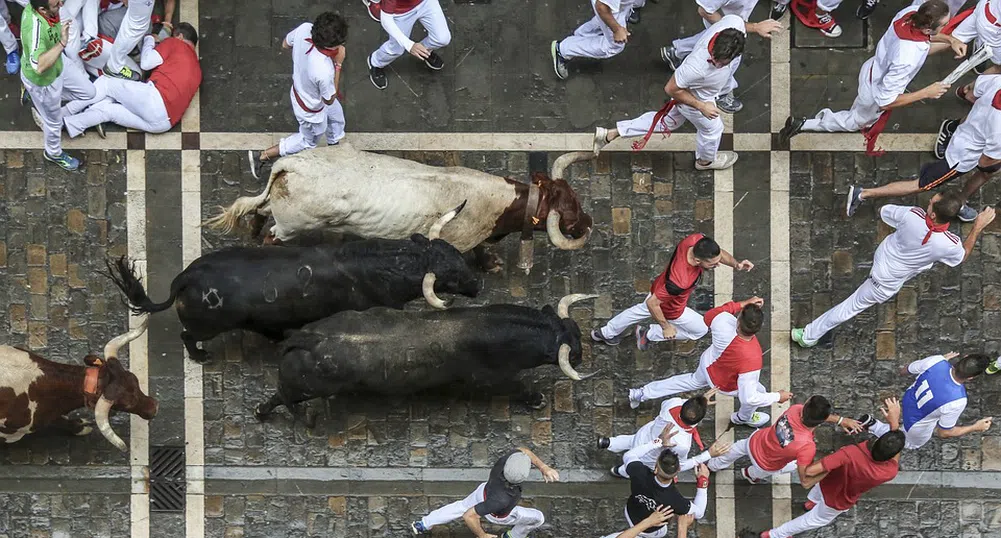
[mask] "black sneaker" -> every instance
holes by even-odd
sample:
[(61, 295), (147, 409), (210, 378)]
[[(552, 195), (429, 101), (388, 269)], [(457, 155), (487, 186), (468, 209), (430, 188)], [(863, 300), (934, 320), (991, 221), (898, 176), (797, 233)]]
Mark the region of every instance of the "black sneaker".
[(852, 217), (863, 202), (861, 195), (863, 189), (856, 185), (851, 185), (849, 189), (847, 197), (846, 210), (847, 217)]
[(600, 342), (612, 346), (616, 346), (620, 344), (622, 339), (621, 335), (611, 338), (605, 338), (602, 333), (600, 329), (595, 329), (591, 331), (591, 336), (592, 340), (596, 342)]
[(780, 130), (780, 140), (786, 142), (793, 137), (801, 132), (803, 126), (808, 118), (795, 118), (791, 116), (787, 119), (784, 127)]
[(960, 124), (960, 120), (946, 119), (940, 125), (936, 142), (933, 153), (936, 159), (944, 159), (949, 142)]
[(770, 19), (778, 21), (784, 16), (788, 9), (788, 4), (773, 3), (770, 13)]
[(673, 46), (666, 46), (661, 48), (660, 51), (662, 61), (667, 64), (672, 71), (676, 71), (683, 61), (677, 54), (675, 47)]
[(864, 429), (868, 430), (871, 426), (875, 424), (876, 420), (874, 417), (869, 414), (863, 414), (856, 419)]
[(444, 62), (442, 58), (434, 51), (430, 51), (429, 56), (425, 59), (425, 63), (427, 67), (433, 70), (441, 70), (444, 66)]
[(627, 19), (627, 23), (634, 25), (641, 23), (641, 8), (637, 7), (634, 7), (631, 12)]
[(606, 437), (599, 437), (597, 440), (596, 444), (599, 449), (608, 449), (610, 445), (610, 439)]
[(388, 84), (387, 77), (383, 68), (375, 67), (371, 65), (371, 58), (370, 56), (366, 59), (368, 67), (370, 80), (377, 89), (383, 90), (387, 88)]
[(555, 73), (559, 79), (563, 80), (567, 79), (569, 74), (566, 65), (566, 61), (559, 52), (559, 41), (551, 41), (551, 56)]
[(616, 477), (621, 478), (627, 478), (629, 477), (623, 475), (618, 472), (618, 466), (617, 466), (610, 468), (610, 474), (611, 474)]
[(857, 8), (856, 15), (857, 18), (863, 20), (867, 19), (874, 11), (877, 5), (879, 0), (864, 0), (862, 4)]

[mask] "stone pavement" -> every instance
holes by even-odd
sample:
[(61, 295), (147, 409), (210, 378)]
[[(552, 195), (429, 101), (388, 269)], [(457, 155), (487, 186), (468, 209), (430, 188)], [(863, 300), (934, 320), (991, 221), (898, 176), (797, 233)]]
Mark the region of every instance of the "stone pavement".
[[(0, 449), (0, 537), (82, 536), (195, 537), (403, 536), (410, 520), (473, 489), (496, 457), (513, 445), (526, 445), (563, 473), (565, 484), (528, 483), (525, 502), (543, 509), (548, 521), (537, 537), (596, 536), (621, 528), (627, 484), (605, 474), (616, 458), (592, 447), (595, 436), (631, 432), (654, 415), (654, 405), (629, 410), (625, 389), (694, 368), (707, 342), (659, 345), (640, 353), (628, 338), (620, 347), (586, 346), (582, 371), (600, 371), (594, 378), (574, 384), (550, 367), (526, 375), (551, 404), (538, 412), (503, 398), (347, 399), (313, 402), (321, 417), (312, 431), (282, 411), (260, 424), (251, 411), (276, 385), (275, 345), (253, 334), (229, 333), (208, 344), (216, 359), (202, 368), (185, 361), (173, 313), (154, 315), (146, 338), (133, 344), (131, 367), (161, 402), (160, 415), (148, 424), (117, 415), (112, 424), (132, 446), (131, 459), (112, 450), (97, 433), (84, 438), (37, 436)], [(577, 252), (558, 252), (539, 236), (531, 276), (515, 270), (518, 242), (512, 237), (497, 246), (507, 268), (486, 278), (484, 294), (464, 306), (507, 302), (541, 307), (570, 292), (599, 293), (598, 300), (578, 304), (572, 315), (585, 331), (641, 299), (679, 239), (696, 230), (710, 234), (756, 264), (754, 272), (732, 275), (723, 269), (701, 282), (691, 305), (702, 312), (724, 298), (760, 295), (767, 300), (763, 384), (778, 389), (785, 376), (800, 402), (813, 393), (826, 394), (845, 416), (874, 410), (882, 393), (907, 388), (897, 368), (924, 355), (951, 350), (1001, 352), (1001, 300), (998, 295), (999, 225), (992, 226), (969, 261), (956, 269), (938, 267), (910, 283), (897, 298), (836, 330), (831, 347), (790, 351), (784, 330), (804, 323), (851, 292), (867, 273), (875, 245), (888, 231), (870, 206), (848, 221), (841, 215), (848, 184), (876, 185), (916, 173), (941, 118), (962, 116), (964, 109), (951, 95), (894, 115), (886, 139), (894, 151), (875, 159), (862, 155), (861, 138), (832, 135), (795, 142), (791, 152), (769, 140), (787, 111), (800, 115), (851, 105), (858, 72), (897, 7), (886, 4), (866, 24), (853, 19), (854, 4), (840, 9), (845, 36), (829, 41), (799, 26), (773, 44), (752, 36), (738, 77), (746, 109), (735, 117), (723, 148), (740, 147), (741, 158), (732, 174), (693, 171), (690, 139), (680, 135), (650, 144), (678, 144), (679, 151), (611, 152), (570, 168), (568, 178), (597, 224), (589, 246)], [(289, 57), (278, 46), (287, 30), (331, 6), (310, 0), (270, 2), (180, 0), (181, 20), (197, 18), (205, 78), (200, 99), (173, 134), (159, 137), (113, 132), (107, 141), (85, 138), (87, 172), (66, 176), (42, 164), (36, 131), (26, 111), (16, 106), (17, 80), (0, 77), (0, 145), (3, 149), (0, 268), (9, 329), (5, 343), (28, 346), (55, 360), (75, 362), (127, 328), (127, 313), (113, 287), (99, 273), (105, 258), (126, 254), (139, 261), (154, 301), (167, 297), (171, 278), (202, 252), (251, 241), (246, 237), (220, 237), (196, 224), (238, 196), (259, 192), (244, 166), (245, 151), (295, 127), (288, 104)], [(400, 157), (438, 165), (461, 165), (522, 180), (536, 163), (587, 145), (587, 130), (661, 106), (666, 78), (655, 47), (702, 28), (692, 3), (671, 0), (649, 5), (624, 54), (607, 62), (573, 65), (570, 81), (557, 81), (548, 62), (548, 44), (591, 16), (586, 1), (514, 1), (477, 4), (442, 2), (454, 34), (443, 72), (431, 73), (407, 56), (392, 65), (389, 90), (380, 93), (369, 84), (363, 58), (385, 38), (355, 0), (333, 6), (352, 19), (343, 91), (350, 136)], [(1000, 537), (1001, 528), (1001, 434), (993, 432), (958, 440), (934, 440), (921, 451), (905, 454), (899, 480), (876, 491), (816, 537)], [(727, 538), (744, 525), (764, 529), (789, 511), (798, 514), (806, 493), (798, 485), (750, 486), (722, 472), (714, 479), (709, 510), (691, 536)], [(184, 513), (156, 512), (147, 494), (148, 451), (161, 446), (186, 448), (187, 505)], [(975, 381), (963, 423), (996, 412), (997, 380)], [(910, 89), (918, 89), (949, 72), (956, 61), (945, 55), (931, 59)], [(857, 441), (825, 427), (817, 433), (820, 453)], [(997, 202), (998, 187), (988, 183), (975, 206)], [(492, 148), (490, 133), (528, 133)], [(700, 429), (705, 440), (716, 438), (712, 412)], [(459, 523), (433, 536), (469, 536)], [(767, 17), (768, 4), (762, 1), (751, 20)], [(787, 76), (793, 91), (772, 87)], [(412, 137), (417, 132), (470, 134)], [(774, 51), (792, 43), (788, 58)]]

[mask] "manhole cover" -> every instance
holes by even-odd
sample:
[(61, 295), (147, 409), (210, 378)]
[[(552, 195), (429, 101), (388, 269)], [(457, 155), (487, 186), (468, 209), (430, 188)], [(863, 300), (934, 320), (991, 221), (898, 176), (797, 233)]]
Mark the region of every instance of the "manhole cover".
[(168, 512), (180, 512), (184, 510), (186, 486), (185, 473), (185, 455), (183, 447), (151, 447), (150, 454), (150, 507), (151, 511)]

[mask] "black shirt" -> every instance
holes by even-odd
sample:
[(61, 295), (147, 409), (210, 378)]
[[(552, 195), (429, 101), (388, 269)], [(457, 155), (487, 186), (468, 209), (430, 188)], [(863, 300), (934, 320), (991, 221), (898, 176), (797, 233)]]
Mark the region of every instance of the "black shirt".
[(503, 471), (508, 458), (512, 455), (521, 452), (517, 450), (513, 450), (498, 460), (492, 468), (484, 492), (484, 500), (474, 506), (475, 512), (482, 517), (488, 514), (498, 518), (505, 518), (521, 500), (522, 492), (521, 484), (511, 484), (504, 478)]
[[(633, 461), (625, 468), (631, 483), (631, 494), (627, 502), (627, 512), (632, 525), (637, 524), (654, 512), (659, 505), (672, 507), (676, 516), (687, 514), (691, 511), (691, 502), (682, 495), (675, 486), (673, 482), (665, 487), (658, 483), (653, 472), (646, 465), (639, 461)], [(662, 526), (649, 528), (646, 532), (657, 532)]]

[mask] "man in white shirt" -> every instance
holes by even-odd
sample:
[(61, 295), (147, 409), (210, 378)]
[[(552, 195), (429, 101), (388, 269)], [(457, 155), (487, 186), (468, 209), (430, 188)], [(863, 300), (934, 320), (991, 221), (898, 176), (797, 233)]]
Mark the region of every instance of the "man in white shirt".
[[(131, 69), (127, 64), (127, 57), (140, 42), (147, 32), (152, 18), (155, 0), (128, 0), (126, 15), (113, 43), (111, 54), (108, 59), (105, 70), (106, 75), (115, 76), (132, 80), (140, 80), (142, 74)], [(166, 20), (172, 20), (176, 0), (164, 0)]]
[(949, 223), (955, 219), (963, 203), (961, 194), (953, 190), (933, 195), (925, 210), (918, 207), (886, 205), (879, 210), (882, 220), (896, 230), (885, 238), (876, 249), (870, 275), (852, 295), (817, 318), (804, 328), (794, 328), (791, 332), (792, 340), (802, 347), (812, 347), (829, 331), (874, 305), (881, 304), (893, 297), (908, 280), (929, 269), (938, 261), (954, 268), (966, 259), (972, 251), (979, 236), (987, 225), (995, 219), (994, 208), (987, 207), (975, 220), (971, 231), (964, 241), (948, 231)]
[[(942, 438), (956, 438), (970, 433), (988, 431), (992, 422), (992, 417), (985, 417), (968, 426), (959, 426), (958, 421), (967, 404), (966, 383), (982, 374), (991, 359), (985, 354), (969, 354), (951, 365), (951, 361), (960, 355), (954, 352), (944, 355), (935, 355), (911, 363), (900, 373), (918, 377), (906, 391), (900, 403), (902, 410), (902, 425), (906, 438), (905, 448), (911, 450), (918, 449), (927, 443), (934, 434)], [(858, 419), (867, 430), (878, 437), (891, 430), (889, 425), (867, 414)]]
[(346, 22), (338, 13), (324, 12), (319, 15), (313, 23), (303, 23), (287, 35), (282, 43), (283, 49), (292, 49), (293, 65), (292, 86), (289, 93), (293, 111), (299, 125), (299, 132), (282, 140), (276, 145), (262, 151), (249, 150), (248, 155), (252, 174), (259, 179), (263, 167), (270, 164), (280, 156), (291, 155), (307, 149), (315, 148), (320, 136), (326, 134), (328, 146), (336, 144), (344, 137), (345, 120), (342, 106), (337, 98), (342, 63), (345, 57), (345, 44), (348, 27)]
[[(991, 62), (996, 65), (1001, 64), (1001, 0), (980, 0), (975, 7), (957, 15), (957, 19), (961, 18), (961, 22), (952, 30), (951, 36), (963, 43), (971, 43), (976, 39), (979, 44), (985, 44), (990, 46), (992, 51)], [(964, 98), (964, 89), (960, 89), (956, 94)]]
[[(727, 15), (736, 15), (745, 21), (745, 32), (750, 33), (756, 33), (769, 40), (773, 34), (781, 30), (781, 24), (770, 19), (755, 23), (747, 22), (751, 13), (756, 5), (758, 0), (696, 0), (699, 14), (703, 19), (705, 30), (691, 36), (674, 40), (672, 45), (660, 48), (661, 58), (669, 67), (672, 71), (677, 69), (683, 61), (695, 48), (698, 43), (711, 26)], [(744, 105), (732, 94), (737, 85), (735, 81), (729, 93), (719, 96), (716, 100), (717, 108), (726, 113), (733, 114), (740, 111)]]
[(630, 35), (626, 25), (632, 8), (637, 2), (633, 0), (591, 0), (594, 17), (577, 28), (573, 34), (559, 41), (552, 41), (550, 49), (554, 70), (560, 80), (566, 79), (569, 75), (566, 63), (575, 58), (607, 59), (620, 53), (624, 49)]
[[(697, 426), (705, 416), (709, 405), (716, 403), (709, 401), (719, 390), (712, 389), (704, 394), (684, 400), (680, 398), (672, 398), (662, 402), (660, 415), (637, 430), (635, 434), (614, 436), (610, 438), (602, 437), (597, 440), (597, 447), (615, 453), (622, 453), (654, 441), (659, 438), (664, 449), (670, 448), (678, 457), (681, 472), (688, 471), (707, 461), (728, 451), (730, 443), (718, 439), (707, 451), (698, 433)], [(652, 450), (638, 457), (649, 469), (654, 470), (660, 451)], [(625, 462), (610, 469), (612, 475), (622, 478), (626, 478)], [(688, 458), (693, 441), (701, 451), (696, 457)]]
[(642, 140), (633, 143), (633, 149), (640, 150), (655, 132), (668, 135), (687, 121), (692, 122), (697, 131), (695, 169), (700, 170), (732, 168), (738, 157), (737, 153), (730, 151), (718, 151), (724, 127), (716, 101), (719, 96), (729, 94), (737, 85), (733, 75), (739, 65), (745, 42), (745, 23), (738, 15), (726, 15), (708, 29), (698, 42), (693, 52), (682, 62), (664, 88), (670, 98), (661, 110), (648, 112), (635, 119), (619, 121), (614, 129), (596, 128), (593, 143), (593, 150), (596, 156), (603, 147), (616, 138), (643, 136)]
[(966, 204), (967, 200), (984, 185), (991, 176), (1001, 169), (1001, 75), (982, 75), (976, 79), (973, 92), (977, 100), (966, 120), (958, 127), (949, 142), (945, 152), (944, 158), (924, 165), (918, 178), (894, 182), (877, 188), (863, 188), (853, 184), (849, 189), (846, 213), (850, 218), (864, 200), (888, 197), (900, 197), (931, 190), (976, 168), (976, 172), (966, 183), (961, 193), (964, 203), (957, 217), (964, 222), (972, 222), (978, 213)]
[(965, 46), (950, 36), (938, 33), (949, 21), (948, 6), (941, 0), (930, 0), (918, 6), (908, 6), (896, 14), (890, 27), (877, 44), (875, 55), (865, 62), (860, 70), (857, 96), (850, 110), (835, 112), (828, 108), (822, 109), (813, 119), (789, 117), (780, 133), (781, 139), (786, 140), (803, 131), (836, 132), (863, 132), (867, 141), (867, 153), (874, 154), (876, 139), (888, 120), (890, 111), (924, 99), (938, 99), (950, 88), (938, 81), (916, 92), (906, 93), (906, 89), (923, 65), (932, 46), (932, 42), (949, 44), (958, 52), (965, 54)]
[[(378, 3), (380, 7), (380, 23), (389, 36), (388, 40), (367, 58), (370, 80), (377, 89), (384, 90), (389, 84), (384, 68), (406, 52), (423, 61), (428, 68), (437, 71), (443, 69), (444, 61), (435, 51), (448, 45), (451, 40), (451, 34), (444, 14), (438, 0), (383, 0)], [(417, 21), (427, 30), (427, 36), (419, 42), (415, 42), (408, 37)]]

